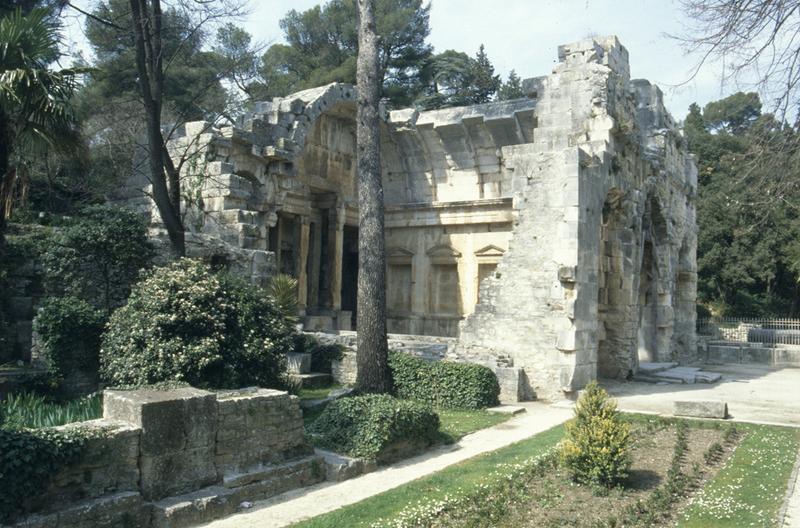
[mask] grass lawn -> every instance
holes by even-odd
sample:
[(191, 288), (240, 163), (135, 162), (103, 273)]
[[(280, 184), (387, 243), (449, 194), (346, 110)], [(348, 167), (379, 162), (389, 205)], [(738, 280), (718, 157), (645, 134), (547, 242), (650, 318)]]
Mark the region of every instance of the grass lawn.
[(295, 527), (314, 528), (365, 527), (380, 518), (388, 518), (397, 514), (407, 505), (423, 500), (438, 500), (460, 488), (473, 488), (492, 479), (502, 477), (493, 473), (499, 464), (518, 462), (549, 450), (559, 441), (563, 434), (563, 427), (559, 426), (523, 441), (494, 452), (479, 456), (436, 473), (357, 503), (294, 525)]
[(467, 434), (499, 424), (513, 417), (507, 414), (493, 413), (483, 410), (467, 410), (437, 409), (436, 412), (439, 416), (440, 420), (440, 430), (448, 443), (455, 442)]
[(738, 427), (747, 433), (729, 461), (703, 489), (692, 498), (688, 507), (680, 518), (678, 526), (682, 528), (712, 528), (775, 527), (775, 518), (784, 498), (788, 481), (800, 446), (800, 430), (787, 428), (742, 424)]
[[(706, 527), (775, 526), (775, 517), (783, 499), (788, 479), (800, 445), (800, 431), (781, 427), (741, 424), (733, 431), (728, 423), (656, 418), (642, 415), (625, 415), (635, 429), (634, 464), (626, 486), (603, 493), (571, 482), (552, 456), (552, 450), (564, 433), (563, 427), (557, 427), (503, 449), (477, 457), (358, 503), (295, 525), (304, 528), (384, 526), (488, 527), (633, 526), (655, 526)], [(679, 464), (681, 477), (669, 477), (671, 464)], [(458, 426), (470, 420), (461, 417), (451, 417)], [(676, 445), (681, 442), (685, 445), (679, 455)]]

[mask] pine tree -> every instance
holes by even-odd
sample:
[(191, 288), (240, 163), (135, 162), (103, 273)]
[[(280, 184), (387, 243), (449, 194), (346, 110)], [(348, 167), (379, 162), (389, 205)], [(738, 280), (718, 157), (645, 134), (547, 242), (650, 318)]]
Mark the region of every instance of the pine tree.
[(513, 68), (508, 76), (508, 80), (500, 86), (497, 95), (498, 100), (503, 101), (520, 98), (525, 96), (522, 86), (522, 81)]
[(500, 75), (494, 75), (494, 68), (487, 55), (483, 44), (481, 44), (472, 65), (471, 79), (472, 81), (470, 103), (475, 104), (484, 103), (490, 101), (501, 85)]

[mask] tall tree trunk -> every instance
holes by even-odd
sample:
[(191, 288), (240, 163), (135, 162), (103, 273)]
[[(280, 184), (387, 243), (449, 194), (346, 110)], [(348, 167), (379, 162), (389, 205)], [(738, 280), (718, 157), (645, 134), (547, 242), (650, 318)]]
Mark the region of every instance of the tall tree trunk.
[(357, 386), (362, 392), (385, 393), (391, 390), (391, 379), (388, 367), (388, 348), (386, 330), (386, 263), (384, 229), (384, 202), (380, 158), (380, 128), (379, 113), (380, 81), (378, 75), (378, 40), (375, 21), (374, 0), (358, 0), (357, 117), (357, 157), (359, 200), (359, 258), (357, 320)]
[(6, 195), (13, 192), (13, 181), (14, 175), (9, 172), (11, 152), (11, 141), (8, 124), (8, 119), (4, 112), (0, 111), (0, 258), (4, 257), (3, 256), (5, 244), (6, 212), (6, 202), (8, 198)]
[(185, 235), (180, 213), (180, 186), (178, 175), (170, 171), (168, 184), (166, 172), (168, 167), (172, 166), (164, 141), (161, 129), (161, 115), (163, 92), (163, 70), (161, 40), (161, 11), (160, 0), (150, 0), (152, 7), (148, 4), (148, 0), (130, 0), (135, 40), (137, 72), (139, 77), (139, 83), (147, 121), (146, 131), (148, 146), (150, 179), (153, 187), (153, 198), (168, 234), (174, 253), (178, 256), (185, 255)]

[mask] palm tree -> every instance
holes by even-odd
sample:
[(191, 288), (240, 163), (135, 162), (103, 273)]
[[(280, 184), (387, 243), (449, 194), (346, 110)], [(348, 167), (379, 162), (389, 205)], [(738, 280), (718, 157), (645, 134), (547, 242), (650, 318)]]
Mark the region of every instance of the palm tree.
[(34, 9), (25, 15), (19, 9), (0, 19), (0, 247), (2, 246), (6, 220), (10, 214), (15, 198), (26, 195), (27, 178), (24, 161), (50, 148), (64, 149), (78, 145), (79, 137), (69, 102), (76, 86), (76, 76), (82, 72), (75, 69), (50, 70), (48, 66), (60, 57), (59, 48), (58, 24), (46, 9)]

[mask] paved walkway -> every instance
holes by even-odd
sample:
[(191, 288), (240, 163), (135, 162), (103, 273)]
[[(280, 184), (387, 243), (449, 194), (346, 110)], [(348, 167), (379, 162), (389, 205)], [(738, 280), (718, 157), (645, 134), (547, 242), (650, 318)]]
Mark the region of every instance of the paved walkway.
[(798, 458), (796, 462), (793, 475), (792, 474), (793, 481), (789, 483), (789, 488), (787, 491), (788, 498), (785, 507), (782, 528), (800, 528), (800, 453), (798, 453)]
[(441, 447), (419, 456), (342, 483), (327, 482), (293, 491), (256, 503), (252, 509), (203, 525), (209, 528), (280, 528), (357, 502), (433, 473), (477, 455), (495, 450), (532, 436), (564, 422), (572, 416), (571, 408), (559, 408), (536, 402), (518, 404), (526, 407), (526, 412), (515, 416), (507, 422), (467, 435), (454, 445)]

